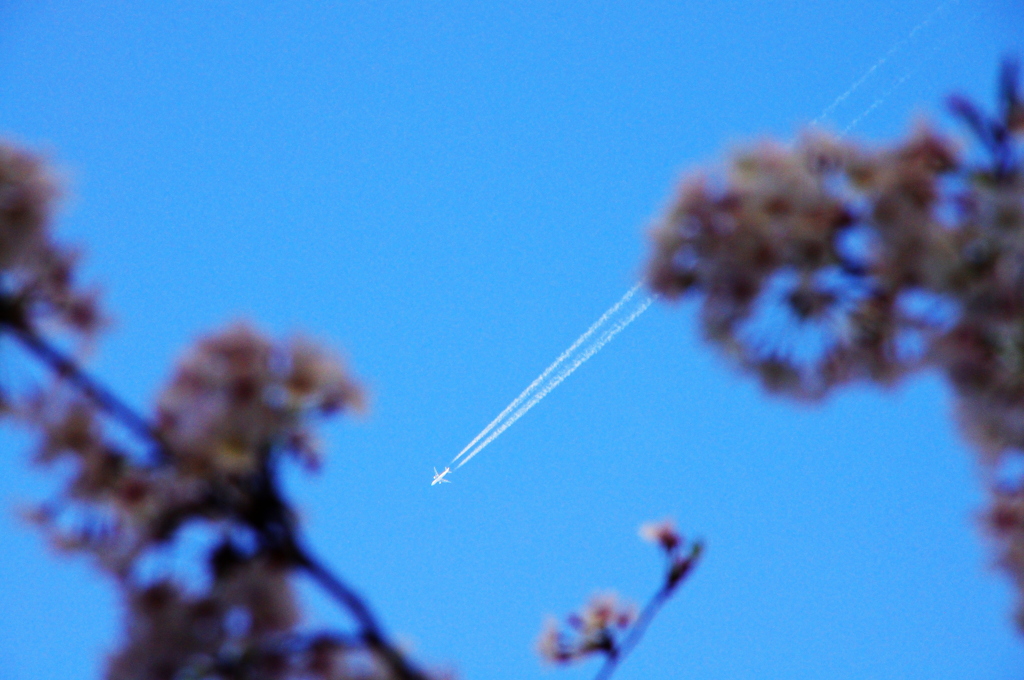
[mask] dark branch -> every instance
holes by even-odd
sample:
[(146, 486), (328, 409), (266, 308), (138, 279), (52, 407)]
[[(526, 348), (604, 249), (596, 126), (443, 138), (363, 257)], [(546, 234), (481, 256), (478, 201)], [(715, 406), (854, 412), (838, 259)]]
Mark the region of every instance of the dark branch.
[(268, 549), (281, 553), (291, 565), (304, 571), (341, 606), (349, 611), (359, 627), (359, 636), (367, 647), (379, 655), (390, 667), (396, 676), (402, 680), (426, 680), (425, 676), (410, 666), (403, 656), (387, 639), (379, 622), (362, 599), (348, 586), (319, 561), (301, 542), (292, 512), (281, 496), (269, 455), (264, 457), (265, 463), (257, 482), (258, 487), (252, 490), (253, 503), (248, 513), (242, 515), (241, 520), (255, 529), (261, 537)]
[(360, 626), (360, 636), (366, 646), (382, 657), (396, 675), (403, 680), (426, 680), (426, 676), (410, 666), (401, 653), (387, 641), (377, 621), (360, 597), (326, 568), (314, 557), (296, 545), (298, 563), (317, 584), (349, 610)]
[(652, 620), (664, 604), (671, 596), (675, 587), (666, 585), (656, 593), (643, 609), (626, 636), (613, 652), (609, 653), (605, 663), (594, 678), (594, 680), (606, 680), (611, 677), (619, 665), (631, 652), (641, 640)]
[(100, 409), (118, 421), (140, 438), (153, 443), (163, 452), (165, 447), (159, 435), (150, 423), (120, 399), (112, 392), (90, 376), (70, 358), (45, 341), (24, 324), (6, 323), (6, 316), (0, 316), (0, 324), (14, 335), (24, 347), (38, 358), (59, 376), (65, 379), (77, 388)]
[(669, 550), (669, 568), (664, 585), (659, 589), (645, 606), (621, 642), (610, 649), (607, 653), (607, 660), (593, 680), (608, 680), (622, 662), (640, 642), (653, 619), (679, 586), (686, 578), (696, 565), (703, 551), (703, 543), (698, 541), (693, 544), (689, 556), (681, 558), (675, 550)]

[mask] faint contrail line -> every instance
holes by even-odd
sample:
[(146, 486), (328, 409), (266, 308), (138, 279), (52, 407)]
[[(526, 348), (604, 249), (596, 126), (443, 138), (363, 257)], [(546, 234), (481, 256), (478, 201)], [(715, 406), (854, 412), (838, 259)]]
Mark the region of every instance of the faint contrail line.
[(916, 69), (909, 71), (899, 78), (866, 109), (849, 123), (841, 132), (839, 136), (844, 137), (856, 126), (879, 106), (903, 83), (911, 77)]
[[(949, 44), (950, 38), (940, 42), (924, 57), (922, 61), (908, 70), (901, 76), (896, 79), (881, 95), (879, 95), (871, 105), (851, 121), (842, 131), (840, 135), (841, 137), (845, 136), (865, 118), (869, 115), (877, 108), (905, 82), (915, 75), (918, 71), (928, 64), (932, 58)], [(958, 0), (951, 0), (955, 2)]]
[[(654, 302), (654, 296), (649, 296), (642, 301), (640, 306), (622, 321), (618, 322), (605, 332), (600, 338), (546, 384), (522, 406), (507, 420), (466, 456), (455, 469), (459, 469), (499, 436), (534, 406), (538, 403), (586, 361), (595, 354), (638, 317)], [(630, 291), (635, 291), (643, 282)]]
[(582, 335), (567, 349), (504, 410), (475, 437), (450, 463), (454, 463), (497, 425), (511, 412), (517, 407), (565, 360), (582, 344), (586, 341), (641, 288), (643, 280), (635, 285), (614, 305), (608, 310)]
[[(912, 29), (907, 36), (896, 43), (856, 81), (844, 92), (837, 97), (830, 105), (826, 107), (818, 117), (812, 121), (811, 125), (820, 125), (837, 107), (857, 90), (880, 68), (892, 57), (904, 47), (915, 39), (916, 34), (930, 24), (937, 15), (950, 5), (957, 4), (960, 0), (944, 0), (924, 19)], [(877, 106), (877, 103), (869, 107), (869, 111)], [(863, 118), (865, 114), (861, 114), (857, 120)], [(846, 129), (848, 130), (853, 126), (852, 124)], [(897, 85), (903, 81), (901, 79)]]

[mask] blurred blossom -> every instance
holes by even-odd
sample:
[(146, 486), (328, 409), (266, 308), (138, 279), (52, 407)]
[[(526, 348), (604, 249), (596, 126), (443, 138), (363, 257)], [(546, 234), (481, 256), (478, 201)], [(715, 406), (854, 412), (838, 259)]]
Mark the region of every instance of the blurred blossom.
[(364, 396), (361, 390), (347, 375), (339, 361), (320, 346), (305, 338), (297, 337), (289, 343), (286, 351), (288, 366), (284, 381), (291, 403), (298, 408), (312, 408), (328, 415), (345, 407), (361, 413), (366, 407)]
[(362, 392), (336, 359), (324, 350), (304, 339), (277, 345), (245, 323), (202, 339), (182, 360), (173, 378), (158, 400), (157, 426), (176, 457), (176, 463), (189, 473), (248, 474), (258, 469), (275, 446), (282, 446), (313, 467), (317, 464), (321, 454), (317, 440), (309, 428), (309, 416), (314, 413), (329, 414), (345, 408), (363, 408)]
[[(977, 448), (995, 501), (988, 520), (1001, 551), (1001, 561), (1024, 595), (1024, 531), (1017, 529), (1016, 491), (1009, 496), (995, 483), (1002, 463), (1024, 451), (1024, 176), (1020, 156), (1024, 114), (1016, 63), (1007, 63), (1002, 70), (998, 111), (991, 117), (962, 97), (951, 97), (950, 108), (971, 133), (973, 145), (967, 147), (922, 122), (892, 146), (875, 149), (813, 130), (789, 146), (765, 141), (735, 152), (724, 179), (702, 174), (684, 179), (668, 212), (652, 232), (653, 250), (647, 268), (651, 289), (670, 300), (689, 294), (699, 297), (704, 335), (741, 369), (757, 377), (767, 390), (803, 400), (821, 400), (837, 387), (859, 380), (888, 385), (915, 370), (934, 369), (947, 377), (955, 393), (957, 415), (965, 434)], [(659, 542), (656, 527), (644, 534)]]
[(640, 536), (646, 540), (659, 545), (664, 548), (667, 552), (672, 552), (678, 548), (682, 541), (681, 537), (677, 531), (673, 521), (667, 518), (658, 522), (652, 522), (643, 524), (640, 528), (639, 532)]
[[(52, 386), (12, 397), (9, 409), (38, 435), (34, 459), (40, 466), (62, 461), (67, 483), (54, 499), (25, 514), (62, 551), (89, 555), (116, 583), (125, 605), (125, 639), (109, 661), (107, 677), (113, 680), (149, 680), (191, 677), (244, 678), (388, 678), (392, 669), (364, 645), (341, 645), (336, 638), (305, 636), (291, 581), (303, 562), (295, 550), (294, 515), (275, 485), (280, 461), (289, 456), (310, 467), (319, 464), (321, 452), (315, 426), (322, 417), (362, 405), (360, 388), (331, 353), (305, 338), (278, 343), (242, 323), (200, 339), (186, 354), (158, 399), (151, 443), (158, 451), (145, 454), (129, 449), (111, 434), (109, 401), (103, 407), (60, 376)], [(181, 570), (172, 569), (175, 555), (198, 540), (207, 546)]]
[(537, 642), (537, 651), (543, 660), (552, 663), (568, 663), (588, 658), (596, 654), (604, 655), (607, 661), (605, 671), (610, 671), (612, 667), (635, 646), (658, 609), (671, 597), (677, 587), (695, 566), (704, 546), (699, 542), (691, 543), (688, 554), (683, 554), (684, 541), (671, 520), (665, 519), (661, 521), (642, 524), (639, 532), (641, 537), (660, 546), (667, 557), (663, 583), (641, 613), (633, 603), (623, 602), (615, 592), (596, 593), (582, 609), (567, 616), (564, 630), (555, 618), (549, 617), (545, 622)]
[(537, 651), (543, 660), (552, 663), (560, 663), (570, 661), (572, 656), (571, 651), (560, 630), (557, 619), (549, 616), (545, 621), (542, 631), (537, 641)]
[(619, 638), (635, 622), (637, 614), (635, 605), (621, 601), (615, 593), (596, 593), (579, 613), (574, 613), (565, 618), (569, 632), (562, 632), (556, 619), (549, 617), (546, 621), (537, 642), (537, 650), (543, 660), (553, 663), (566, 663), (584, 659), (596, 653), (614, 656), (618, 653)]
[(60, 470), (65, 482), (52, 499), (23, 513), (59, 551), (87, 556), (116, 584), (124, 606), (124, 637), (107, 662), (106, 677), (112, 680), (169, 680), (190, 678), (347, 679), (426, 678), (409, 666), (374, 627), (372, 616), (351, 592), (341, 599), (344, 607), (358, 611), (361, 634), (347, 636), (305, 632), (293, 589), (295, 573), (303, 569), (336, 597), (345, 586), (307, 552), (298, 536), (296, 515), (284, 499), (278, 484), (280, 462), (289, 457), (314, 470), (323, 460), (316, 425), (322, 418), (365, 407), (362, 391), (339, 360), (328, 350), (303, 336), (279, 343), (242, 322), (205, 337), (186, 353), (156, 402), (154, 421), (147, 420), (92, 377), (49, 336), (60, 330), (83, 348), (103, 324), (95, 290), (83, 290), (74, 282), (77, 254), (52, 240), (51, 221), (58, 192), (56, 182), (37, 156), (0, 141), (0, 332), (9, 332), (53, 373), (53, 384), (16, 390), (0, 384), (0, 415), (12, 418), (36, 434), (35, 464)]
[(912, 317), (897, 305), (902, 290), (948, 285), (953, 235), (937, 215), (940, 176), (958, 166), (953, 144), (922, 126), (903, 144), (891, 150), (871, 151), (820, 132), (807, 133), (791, 148), (767, 141), (735, 153), (726, 182), (718, 184), (703, 176), (684, 180), (674, 205), (653, 233), (654, 252), (648, 267), (651, 286), (668, 299), (692, 292), (702, 296), (701, 318), (705, 334), (744, 369), (756, 374), (768, 389), (803, 399), (819, 399), (836, 386), (859, 378), (889, 383), (917, 365), (919, 358), (905, 351), (905, 336), (929, 320)]
[(51, 223), (59, 191), (56, 181), (39, 156), (0, 140), (0, 323), (32, 330), (43, 328), (68, 331), (79, 340), (89, 340), (102, 325), (103, 319), (99, 309), (97, 291), (78, 287), (75, 280), (76, 253), (55, 241), (51, 232)]
[(609, 628), (627, 629), (636, 617), (636, 607), (631, 603), (620, 603), (617, 594), (612, 592), (594, 595), (583, 610), (581, 616), (584, 633), (592, 633)]

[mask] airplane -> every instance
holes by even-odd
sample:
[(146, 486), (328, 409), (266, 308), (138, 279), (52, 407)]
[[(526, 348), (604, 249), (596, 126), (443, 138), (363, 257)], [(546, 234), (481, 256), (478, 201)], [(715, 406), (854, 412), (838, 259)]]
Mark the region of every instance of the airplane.
[(435, 485), (442, 482), (447, 483), (451, 483), (450, 480), (444, 479), (445, 475), (451, 472), (450, 467), (446, 467), (442, 473), (438, 473), (435, 466), (434, 471), (434, 478), (430, 485)]

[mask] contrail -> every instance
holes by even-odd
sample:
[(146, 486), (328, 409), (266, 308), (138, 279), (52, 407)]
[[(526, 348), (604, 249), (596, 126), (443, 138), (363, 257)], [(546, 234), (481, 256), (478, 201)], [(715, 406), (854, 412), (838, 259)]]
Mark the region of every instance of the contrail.
[[(625, 319), (617, 323), (600, 336), (598, 340), (548, 382), (510, 417), (495, 430), (464, 458), (455, 469), (460, 468), (498, 437), (521, 417), (538, 403), (586, 361), (601, 349), (645, 311), (654, 301), (654, 296), (649, 296), (642, 301), (640, 306)], [(643, 282), (630, 290), (630, 295), (636, 291)], [(474, 441), (479, 440), (479, 436)]]
[[(452, 460), (452, 464), (463, 458), (455, 469), (459, 469), (498, 437), (534, 406), (643, 313), (653, 303), (654, 297), (650, 295), (642, 301), (639, 307), (626, 318), (602, 333), (594, 343), (585, 348), (583, 352), (552, 378), (547, 378), (568, 359), (599, 329), (631, 299), (645, 282), (641, 281), (634, 286), (565, 351), (507, 407), (490, 423)], [(898, 52), (915, 39), (917, 34), (927, 26), (950, 5), (958, 4), (960, 0), (943, 0), (930, 14), (910, 31), (908, 35), (895, 44), (855, 82), (822, 111), (811, 125), (819, 125), (841, 104), (856, 91)], [(905, 74), (848, 125), (841, 135), (846, 134), (877, 107), (897, 88), (915, 72), (915, 68)]]
[(903, 75), (899, 77), (880, 95), (875, 100), (870, 106), (851, 121), (842, 131), (840, 136), (845, 136), (865, 118), (869, 115), (885, 101), (890, 95), (928, 63), (934, 56), (946, 47), (951, 39), (947, 39), (940, 42), (923, 58), (921, 62), (906, 71)]
[(611, 317), (625, 304), (629, 301), (642, 286), (644, 282), (640, 281), (635, 285), (614, 305), (608, 310), (582, 335), (567, 349), (505, 409), (474, 438), (451, 462), (454, 463), (526, 399), (555, 369), (584, 343)]
[(864, 111), (850, 122), (842, 131), (840, 136), (844, 137), (867, 116), (869, 115), (879, 106), (901, 85), (913, 75), (914, 70), (910, 70), (898, 79)]
[[(856, 81), (844, 92), (837, 97), (811, 124), (819, 125), (841, 104), (865, 83), (877, 70), (883, 66), (898, 52), (915, 39), (916, 34), (928, 26), (938, 14), (942, 13), (949, 5), (958, 4), (960, 0), (944, 0), (923, 20), (912, 29), (907, 36), (896, 43)], [(868, 109), (873, 109), (881, 102), (877, 102)], [(865, 113), (858, 116), (857, 121), (864, 117)], [(854, 124), (850, 124), (847, 129), (852, 128)], [(898, 82), (897, 86), (902, 82), (905, 78)]]

